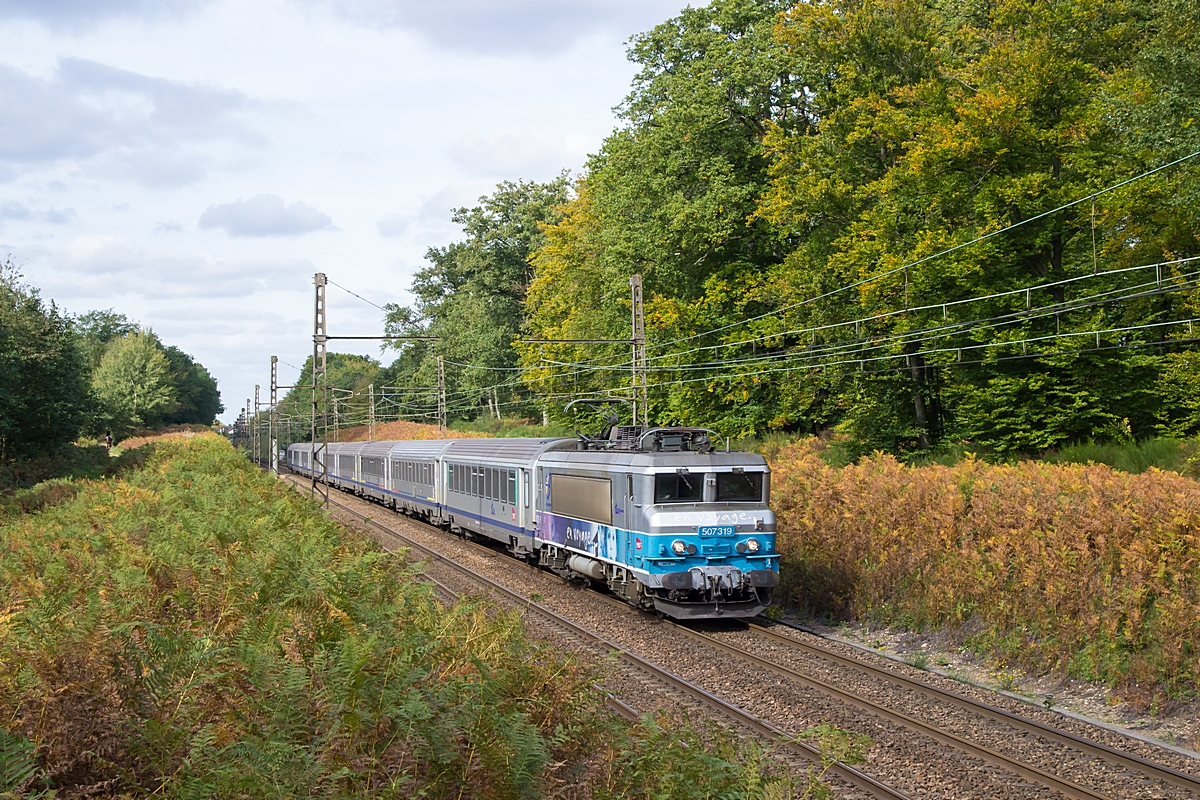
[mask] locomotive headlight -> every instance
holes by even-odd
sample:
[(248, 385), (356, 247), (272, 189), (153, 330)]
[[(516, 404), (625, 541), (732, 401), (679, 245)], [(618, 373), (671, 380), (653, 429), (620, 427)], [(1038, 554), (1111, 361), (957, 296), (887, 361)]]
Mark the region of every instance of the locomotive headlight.
[(761, 546), (759, 541), (755, 538), (751, 538), (746, 541), (746, 545), (748, 552), (753, 553), (757, 553), (760, 549)]
[(671, 549), (677, 555), (682, 556), (686, 554), (687, 550), (687, 544), (682, 540), (676, 540), (672, 542)]

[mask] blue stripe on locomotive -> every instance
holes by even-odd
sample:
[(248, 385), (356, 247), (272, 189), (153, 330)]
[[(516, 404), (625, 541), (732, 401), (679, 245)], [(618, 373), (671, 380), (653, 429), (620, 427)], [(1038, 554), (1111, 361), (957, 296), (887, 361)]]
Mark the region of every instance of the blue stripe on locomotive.
[[(567, 517), (548, 512), (542, 512), (537, 539), (653, 574), (683, 571), (700, 561), (737, 567), (744, 572), (759, 569), (779, 570), (778, 555), (775, 550), (775, 534), (763, 532), (740, 534), (737, 538), (755, 537), (763, 545), (763, 555), (748, 555), (737, 553), (731, 541), (692, 534), (651, 534), (628, 530), (615, 526)], [(671, 554), (671, 543), (680, 539), (697, 547), (697, 556), (677, 557)]]

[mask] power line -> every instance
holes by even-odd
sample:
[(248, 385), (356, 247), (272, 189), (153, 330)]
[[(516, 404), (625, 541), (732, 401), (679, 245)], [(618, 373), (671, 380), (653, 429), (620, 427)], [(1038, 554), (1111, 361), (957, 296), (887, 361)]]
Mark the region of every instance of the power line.
[(823, 357), (827, 354), (848, 351), (860, 347), (864, 350), (875, 350), (897, 343), (918, 343), (947, 337), (956, 333), (968, 333), (994, 329), (1002, 325), (1024, 323), (1088, 309), (1100, 305), (1155, 296), (1198, 288), (1199, 270), (1178, 277), (1192, 280), (1187, 283), (1164, 287), (1156, 283), (1148, 282), (1130, 289), (1154, 288), (1113, 297), (1119, 290), (1111, 290), (1066, 303), (1052, 305), (985, 318), (960, 321), (932, 327), (891, 333), (881, 337), (867, 337), (830, 342), (740, 358), (680, 365), (661, 365), (655, 368), (656, 372), (679, 372), (703, 370), (718, 366), (753, 364), (799, 354), (808, 359)]
[(1076, 282), (1140, 271), (1178, 265), (1200, 260), (1200, 256), (1184, 258), (1081, 275), (1061, 280), (968, 298), (891, 311), (845, 321), (789, 330), (767, 334), (753, 338), (694, 348), (653, 357), (650, 361), (659, 361), (692, 353), (754, 344), (790, 335), (816, 334), (823, 331), (862, 325), (902, 315), (926, 311), (947, 310), (963, 305), (1023, 295), (1028, 297), (1031, 293), (1069, 285)]
[(656, 349), (706, 336), (791, 310), (876, 281), (970, 246), (1094, 199), (1196, 157), (1200, 155), (1200, 150), (1187, 155), (1109, 186), (1096, 192), (1074, 200), (1050, 210), (982, 235), (970, 240), (864, 279), (762, 314), (693, 335), (659, 344), (651, 345)]
[(387, 309), (381, 306), (351, 290), (327, 278), (326, 279), (328, 283), (352, 295), (362, 301), (378, 309), (387, 313)]

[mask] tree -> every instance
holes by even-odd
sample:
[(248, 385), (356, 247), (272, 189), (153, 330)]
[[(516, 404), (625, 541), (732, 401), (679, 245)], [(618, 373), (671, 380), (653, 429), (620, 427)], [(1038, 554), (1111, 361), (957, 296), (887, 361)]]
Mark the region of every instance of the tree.
[[(365, 356), (337, 353), (326, 353), (326, 385), (329, 389), (329, 405), (322, 399), (318, 405), (318, 413), (333, 413), (333, 400), (337, 399), (338, 425), (342, 426), (366, 423), (367, 388), (371, 383), (380, 386), (380, 364), (375, 360)], [(304, 425), (310, 425), (312, 409), (312, 356), (303, 363), (300, 374), (294, 382), (295, 388), (289, 390), (280, 402), (281, 415)], [(307, 438), (310, 428), (303, 431), (299, 438)], [(334, 421), (331, 415), (329, 422), (332, 427)]]
[(93, 378), (93, 387), (103, 413), (102, 419), (115, 433), (126, 434), (137, 428), (157, 424), (176, 401), (170, 362), (151, 331), (138, 331), (113, 340), (107, 349)]
[(211, 425), (217, 414), (224, 411), (216, 381), (206, 369), (189, 355), (174, 346), (168, 346), (164, 352), (171, 369), (171, 383), (175, 391), (176, 403), (163, 414), (163, 421), (169, 424), (190, 424)]
[(76, 439), (83, 421), (88, 402), (87, 367), (83, 350), (70, 322), (52, 302), (47, 308), (37, 291), (22, 283), (18, 272), (10, 261), (0, 265), (0, 459), (31, 456), (53, 450)]
[[(763, 281), (785, 256), (770, 225), (754, 215), (769, 180), (767, 155), (761, 141), (771, 121), (790, 129), (808, 124), (791, 99), (802, 87), (794, 83), (785, 48), (773, 36), (778, 14), (791, 4), (780, 0), (716, 0), (701, 8), (691, 8), (632, 40), (628, 57), (641, 68), (620, 112), (625, 125), (605, 141), (561, 220), (546, 229), (547, 244), (533, 258), (537, 270), (526, 308), (531, 333), (538, 338), (627, 339), (630, 335), (629, 278), (642, 274), (653, 366), (673, 362), (656, 342), (673, 340), (769, 309)], [(769, 384), (700, 385), (677, 383), (661, 372), (651, 395), (652, 415), (659, 421), (720, 423), (735, 433), (764, 427), (775, 403)], [(526, 378), (537, 391), (557, 396), (608, 391), (630, 383), (627, 345), (546, 346), (524, 349), (521, 363), (534, 369)], [(545, 406), (553, 414), (562, 406), (557, 402)]]
[(75, 329), (80, 333), (90, 369), (95, 370), (98, 366), (110, 342), (116, 339), (138, 331), (138, 325), (130, 320), (123, 314), (116, 313), (112, 308), (105, 310), (93, 310), (75, 318)]
[[(387, 307), (386, 330), (391, 335), (438, 337), (434, 343), (397, 343), (401, 356), (392, 372), (395, 380), (406, 385), (437, 386), (436, 356), (441, 355), (450, 363), (446, 386), (461, 413), (470, 416), (484, 396), (492, 403), (491, 387), (508, 382), (510, 386), (502, 399), (498, 393), (494, 399), (512, 402), (512, 391), (519, 387), (509, 372), (518, 366), (513, 344), (524, 332), (524, 305), (533, 270), (528, 258), (544, 243), (543, 225), (556, 221), (568, 196), (568, 182), (565, 174), (550, 182), (503, 182), (475, 208), (458, 208), (451, 219), (463, 227), (465, 239), (440, 248), (430, 248), (426, 257), (430, 265), (416, 274), (412, 289), (417, 298), (416, 308)], [(412, 371), (400, 375), (400, 368)]]

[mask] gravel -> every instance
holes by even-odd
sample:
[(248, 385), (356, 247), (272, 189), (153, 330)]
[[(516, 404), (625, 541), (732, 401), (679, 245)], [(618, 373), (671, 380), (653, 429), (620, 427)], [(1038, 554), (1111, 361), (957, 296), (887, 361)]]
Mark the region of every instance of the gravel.
[[(334, 498), (412, 539), (536, 602), (795, 736), (824, 723), (870, 736), (874, 743), (861, 770), (915, 798), (1047, 798), (1060, 795), (964, 753), (731, 655), (717, 654), (660, 620), (627, 607), (616, 607), (596, 593), (566, 584), (551, 574), (531, 569), (503, 554), (484, 549), (360, 499), (335, 493)], [(1013, 729), (779, 643), (773, 643), (736, 626), (706, 631), (756, 654), (942, 728), (1114, 798), (1179, 798), (1193, 796), (1033, 735)], [(625, 663), (616, 662), (602, 686), (641, 713), (664, 709), (668, 714), (711, 715), (712, 710)], [(1027, 707), (1006, 709), (1182, 770), (1197, 767), (1175, 754), (1052, 714), (1042, 719)], [(561, 648), (596, 653), (596, 644), (579, 639), (539, 614), (524, 615), (531, 634), (551, 641)], [(447, 565), (429, 562), (426, 573), (466, 594), (478, 594), (478, 584)], [(983, 691), (914, 670), (925, 682), (947, 681), (959, 693), (972, 697)], [(864, 654), (845, 645), (811, 637), (824, 647), (842, 648), (857, 659)], [(991, 695), (975, 698), (1004, 707)], [(856, 796), (846, 787), (838, 787), (840, 796)]]

